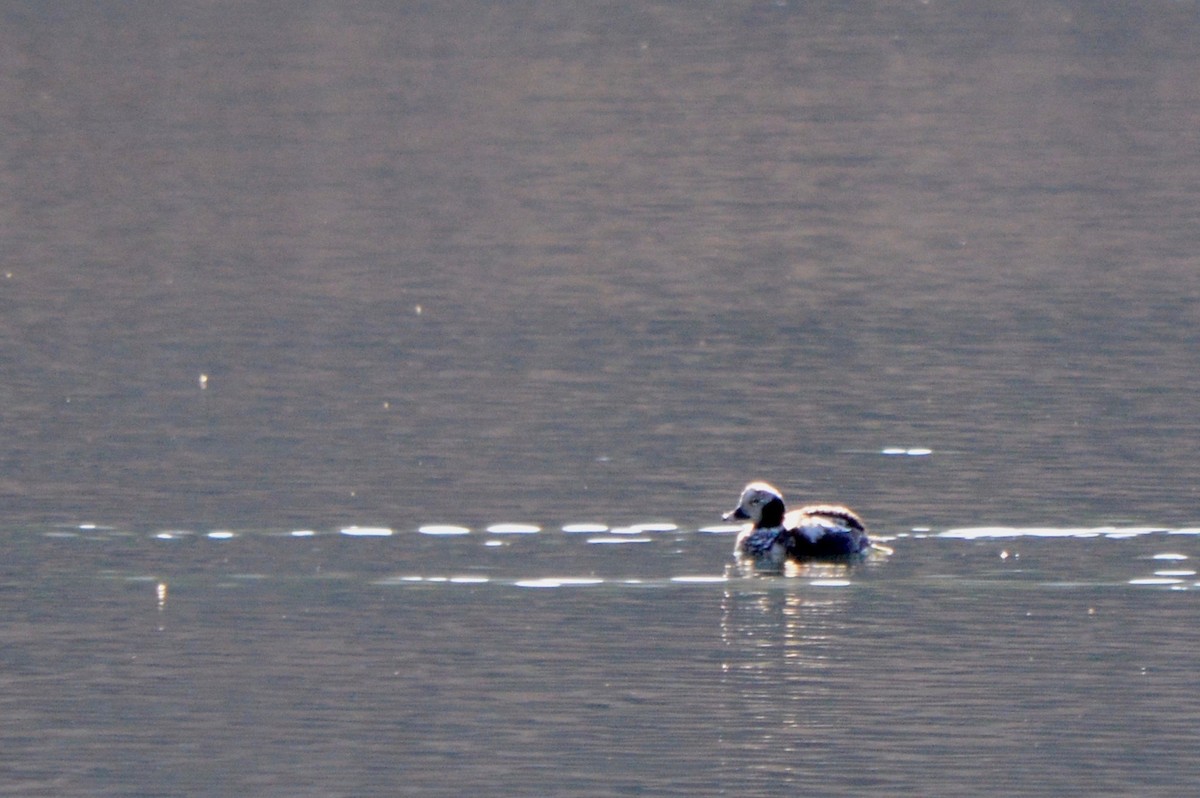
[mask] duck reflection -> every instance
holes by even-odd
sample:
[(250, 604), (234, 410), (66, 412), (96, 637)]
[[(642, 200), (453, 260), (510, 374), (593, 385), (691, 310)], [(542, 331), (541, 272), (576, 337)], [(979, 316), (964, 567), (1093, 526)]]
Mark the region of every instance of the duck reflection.
[(851, 566), (843, 564), (815, 563), (799, 565), (790, 562), (784, 575), (791, 578), (755, 578), (733, 579), (728, 582), (722, 601), (722, 639), (727, 651), (723, 667), (724, 672), (769, 673), (772, 686), (796, 678), (795, 668), (806, 669), (818, 668), (827, 661), (829, 642), (844, 625), (844, 610), (848, 603)]
[[(840, 746), (837, 709), (845, 690), (853, 690), (862, 671), (845, 663), (845, 642), (853, 619), (854, 587), (851, 577), (855, 565), (811, 563), (789, 567), (786, 577), (731, 578), (724, 592), (721, 607), (721, 637), (725, 650), (721, 676), (723, 693), (732, 703), (726, 707), (721, 743), (740, 769), (760, 767), (779, 776), (781, 770), (797, 773), (823, 761), (835, 759)], [(766, 750), (785, 755), (782, 759), (761, 754)]]

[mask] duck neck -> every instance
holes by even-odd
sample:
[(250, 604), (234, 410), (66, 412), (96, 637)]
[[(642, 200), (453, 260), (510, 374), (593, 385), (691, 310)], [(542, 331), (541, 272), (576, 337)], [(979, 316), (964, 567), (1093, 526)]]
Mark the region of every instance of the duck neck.
[(782, 525), (785, 512), (785, 506), (781, 498), (774, 498), (763, 505), (758, 525), (761, 528), (771, 528), (778, 527)]

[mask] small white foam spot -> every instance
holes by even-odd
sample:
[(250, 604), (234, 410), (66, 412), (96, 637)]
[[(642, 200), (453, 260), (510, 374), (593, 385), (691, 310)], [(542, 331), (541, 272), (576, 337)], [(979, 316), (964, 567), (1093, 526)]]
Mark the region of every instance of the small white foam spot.
[(708, 534), (730, 534), (739, 532), (743, 529), (743, 525), (729, 524), (722, 524), (703, 527), (697, 531)]
[(629, 526), (629, 529), (636, 533), (662, 533), (674, 531), (678, 529), (678, 525), (668, 522), (653, 522), (649, 523), (640, 523)]
[(1161, 553), (1153, 555), (1152, 559), (1163, 561), (1183, 561), (1188, 559), (1188, 556), (1180, 553)]
[(492, 524), (486, 528), (486, 531), (492, 534), (502, 535), (507, 534), (533, 534), (540, 531), (540, 527), (531, 524), (511, 523)]
[(1138, 578), (1129, 580), (1127, 584), (1134, 585), (1144, 586), (1169, 585), (1174, 585), (1182, 583), (1183, 579), (1168, 577), (1148, 577), (1146, 578)]
[(373, 527), (349, 526), (339, 530), (340, 534), (353, 537), (385, 537), (393, 535), (393, 530), (385, 527)]
[(572, 533), (595, 534), (607, 532), (609, 528), (607, 525), (596, 523), (571, 523), (563, 526), (561, 530), (565, 533)]
[(294, 530), (289, 533), (289, 536), (296, 537), (312, 537), (317, 533), (313, 530)]
[(1106, 527), (1089, 528), (1017, 527), (972, 527), (952, 529), (939, 533), (938, 537), (972, 540), (981, 539), (1028, 537), (1050, 537), (1091, 538), (1102, 536), (1113, 539), (1132, 538), (1163, 530), (1147, 527), (1130, 527), (1126, 528)]
[(721, 575), (684, 575), (680, 576), (671, 577), (670, 581), (675, 583), (696, 584), (721, 583), (728, 581), (728, 577)]
[(541, 588), (554, 588), (572, 586), (586, 586), (602, 584), (604, 580), (600, 578), (584, 577), (548, 577), (515, 581), (515, 585), (520, 587)]
[(154, 534), (154, 538), (162, 540), (174, 540), (181, 539), (191, 534), (191, 533), (185, 530), (164, 530)]
[(613, 544), (627, 544), (648, 543), (652, 542), (652, 538), (646, 537), (616, 536), (599, 536), (589, 538), (585, 541), (589, 544), (598, 544), (602, 545)]
[(469, 528), (455, 525), (425, 525), (418, 528), (420, 534), (435, 536), (451, 536), (466, 535), (470, 533)]
[(1105, 537), (1112, 539), (1126, 539), (1154, 533), (1166, 531), (1161, 529), (1152, 527), (1135, 527), (1131, 528), (1116, 528), (1105, 530)]
[(207, 532), (206, 536), (210, 539), (219, 540), (226, 540), (234, 538), (236, 534), (231, 531), (221, 530)]

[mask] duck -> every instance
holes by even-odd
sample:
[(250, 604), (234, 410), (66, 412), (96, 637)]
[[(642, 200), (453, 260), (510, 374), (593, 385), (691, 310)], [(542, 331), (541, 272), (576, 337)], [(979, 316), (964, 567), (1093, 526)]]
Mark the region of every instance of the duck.
[(788, 513), (780, 490), (765, 482), (752, 482), (743, 489), (737, 508), (723, 515), (724, 520), (744, 520), (752, 522), (737, 535), (734, 551), (735, 557), (763, 568), (780, 569), (787, 561), (844, 560), (863, 555), (871, 549), (871, 542), (860, 517), (848, 507), (834, 504), (813, 504)]

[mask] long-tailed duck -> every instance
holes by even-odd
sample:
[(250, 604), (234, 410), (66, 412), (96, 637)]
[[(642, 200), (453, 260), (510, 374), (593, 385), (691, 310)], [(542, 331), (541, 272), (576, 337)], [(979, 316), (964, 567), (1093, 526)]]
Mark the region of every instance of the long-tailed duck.
[(751, 521), (751, 525), (739, 533), (735, 545), (735, 557), (752, 561), (755, 565), (778, 569), (788, 560), (842, 560), (863, 554), (871, 548), (870, 540), (858, 515), (846, 507), (838, 505), (810, 505), (787, 513), (782, 496), (776, 488), (764, 482), (752, 482), (743, 490), (737, 508), (723, 516), (726, 521), (736, 519)]

